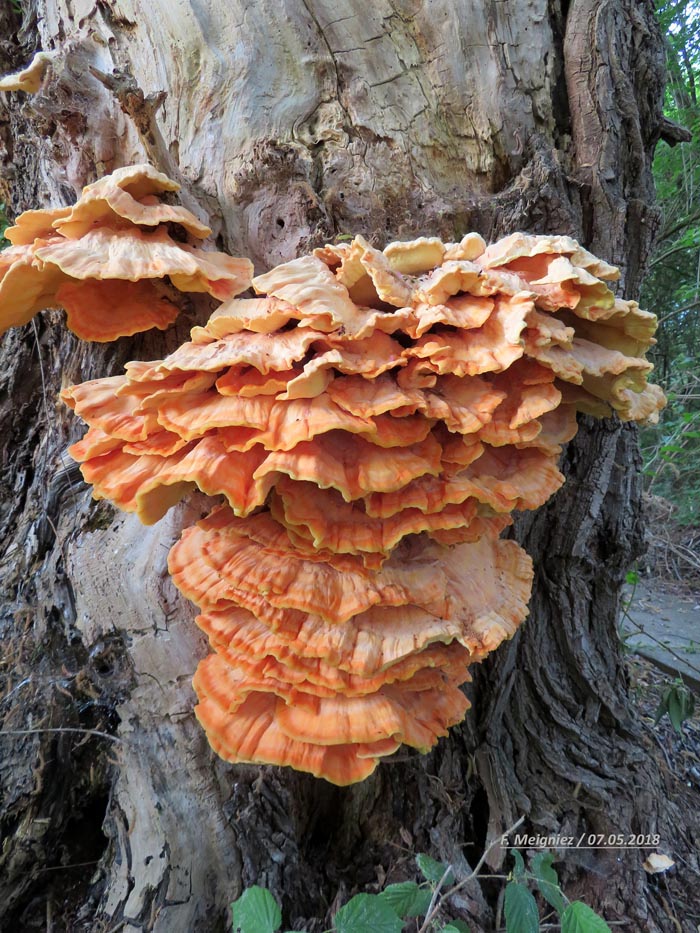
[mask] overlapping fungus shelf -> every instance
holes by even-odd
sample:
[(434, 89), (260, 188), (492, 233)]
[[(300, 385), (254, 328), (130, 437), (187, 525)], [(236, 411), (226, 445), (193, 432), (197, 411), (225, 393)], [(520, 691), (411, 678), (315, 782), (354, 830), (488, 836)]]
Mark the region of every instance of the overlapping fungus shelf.
[[(207, 518), (185, 531), (168, 559), (174, 583), (202, 610), (197, 621), (209, 638), (214, 653), (200, 664), (193, 682), (200, 701), (195, 709), (213, 748), (228, 761), (289, 765), (342, 785), (364, 779), (403, 743), (425, 752), (464, 716), (469, 704), (459, 686), (469, 680), (468, 668), (512, 635), (526, 614), (533, 568), (517, 543), (499, 538), (515, 510), (539, 508), (562, 485), (558, 456), (577, 428), (576, 411), (631, 419), (654, 418), (664, 399), (659, 389), (646, 383), (655, 319), (632, 302), (616, 299), (608, 284), (619, 273), (566, 237), (512, 235), (491, 246), (474, 233), (451, 245), (429, 237), (376, 250), (358, 235), (351, 243), (327, 246), (252, 279), (256, 297), (229, 299), (165, 361), (128, 363), (125, 374), (71, 387), (62, 396), (91, 427), (71, 451), (98, 498), (106, 498), (150, 524), (194, 487), (223, 500)], [(62, 224), (86, 237), (79, 215), (63, 214)], [(56, 256), (66, 245), (59, 243), (36, 252)]]
[(180, 313), (173, 300), (178, 292), (206, 292), (222, 301), (248, 289), (253, 271), (251, 262), (200, 248), (200, 240), (210, 235), (211, 229), (185, 208), (164, 203), (163, 196), (179, 189), (179, 185), (146, 164), (123, 168), (85, 188), (75, 206), (24, 212), (4, 234), (12, 245), (0, 253), (0, 333), (28, 322), (38, 311), (47, 308), (65, 308), (68, 328), (83, 340), (105, 342), (153, 328), (166, 329)]

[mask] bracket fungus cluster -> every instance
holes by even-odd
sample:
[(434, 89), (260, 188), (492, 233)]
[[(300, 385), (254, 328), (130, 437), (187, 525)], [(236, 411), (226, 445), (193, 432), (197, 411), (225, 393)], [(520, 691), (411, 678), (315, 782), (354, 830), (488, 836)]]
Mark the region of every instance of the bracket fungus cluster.
[(185, 208), (164, 203), (162, 195), (179, 190), (179, 185), (147, 165), (122, 168), (83, 189), (80, 199), (71, 207), (24, 212), (4, 234), (12, 245), (0, 253), (0, 333), (28, 322), (38, 311), (47, 308), (65, 308), (68, 328), (83, 340), (105, 342), (153, 328), (166, 329), (180, 312), (172, 299), (178, 292), (206, 292), (223, 301), (249, 288), (253, 270), (250, 261), (207, 250), (191, 244), (209, 236), (211, 229)]
[[(127, 363), (126, 373), (69, 387), (62, 396), (90, 428), (70, 450), (95, 494), (153, 524), (192, 488), (223, 499), (206, 518), (185, 531), (168, 556), (172, 580), (201, 609), (197, 621), (214, 649), (195, 672), (196, 712), (213, 748), (228, 761), (290, 765), (343, 786), (363, 779), (403, 743), (425, 752), (465, 715), (469, 703), (459, 687), (469, 680), (469, 668), (513, 634), (526, 613), (532, 577), (531, 561), (516, 542), (499, 538), (516, 510), (539, 508), (564, 482), (556, 464), (563, 446), (577, 431), (576, 411), (634, 419), (656, 418), (664, 398), (659, 389), (645, 383), (651, 365), (642, 357), (653, 340), (655, 317), (615, 297), (608, 284), (619, 272), (566, 237), (514, 234), (488, 247), (475, 233), (454, 244), (426, 237), (376, 250), (360, 236), (284, 264), (252, 280), (255, 297), (232, 298), (225, 290), (245, 288), (243, 270), (221, 290), (206, 276), (188, 278), (226, 301), (164, 361)], [(55, 212), (72, 242), (96, 234), (88, 219), (114, 209), (105, 197), (96, 208)], [(123, 229), (112, 222), (96, 232), (107, 253), (116, 256)], [(16, 231), (38, 228), (32, 217), (19, 221)], [(65, 242), (52, 248), (65, 256)]]

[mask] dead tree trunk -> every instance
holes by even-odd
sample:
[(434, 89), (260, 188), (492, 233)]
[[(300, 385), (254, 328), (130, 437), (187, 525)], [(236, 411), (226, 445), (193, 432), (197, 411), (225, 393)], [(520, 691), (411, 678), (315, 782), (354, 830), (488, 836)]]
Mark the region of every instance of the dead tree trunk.
[[(78, 344), (55, 312), (4, 338), (0, 352), (0, 430), (4, 443), (0, 520), (0, 568), (4, 590), (2, 677), (0, 911), (10, 929), (183, 931), (225, 930), (226, 905), (252, 882), (269, 886), (283, 901), (286, 924), (321, 930), (332, 902), (384, 874), (411, 870), (405, 850), (430, 851), (463, 869), (520, 814), (535, 831), (676, 833), (674, 813), (630, 714), (616, 631), (621, 582), (640, 547), (638, 458), (635, 431), (612, 421), (584, 425), (564, 456), (567, 485), (545, 509), (521, 522), (517, 532), (538, 568), (529, 622), (475, 677), (473, 714), (428, 757), (399, 756), (358, 787), (342, 789), (276, 768), (229, 767), (214, 757), (193, 717), (190, 677), (206, 646), (165, 573), (166, 550), (202, 503), (193, 503), (150, 529), (93, 501), (63, 451), (81, 430), (55, 400), (60, 384), (118, 372), (127, 358), (159, 359), (208, 311), (200, 303), (172, 331), (102, 346)], [(0, 13), (2, 71), (25, 63), (36, 46), (59, 53), (41, 93), (13, 96), (0, 104), (4, 198), (14, 211), (70, 199), (79, 187), (119, 165), (147, 159), (182, 183), (188, 202), (206, 210), (224, 249), (253, 258), (258, 272), (345, 232), (362, 233), (377, 244), (422, 233), (454, 238), (476, 229), (489, 240), (514, 230), (571, 234), (624, 271), (620, 290), (636, 295), (656, 223), (649, 166), (661, 117), (663, 54), (650, 0), (531, 0), (527, 3), (300, 0), (131, 1), (22, 0), (23, 16), (7, 3)], [(637, 853), (565, 853), (564, 888), (634, 929), (663, 929)], [(462, 906), (475, 931), (492, 929), (496, 888), (472, 886)]]

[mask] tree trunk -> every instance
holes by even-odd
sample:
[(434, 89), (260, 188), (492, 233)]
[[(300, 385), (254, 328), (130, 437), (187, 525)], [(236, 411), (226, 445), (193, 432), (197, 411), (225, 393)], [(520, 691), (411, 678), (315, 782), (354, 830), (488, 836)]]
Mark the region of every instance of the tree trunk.
[[(60, 385), (119, 372), (126, 359), (160, 359), (208, 315), (207, 301), (197, 298), (172, 330), (101, 346), (78, 343), (55, 311), (3, 339), (0, 378), (0, 428), (5, 444), (0, 512), (0, 571), (5, 592), (2, 673), (0, 912), (8, 929), (194, 931), (226, 930), (228, 905), (248, 884), (265, 884), (282, 900), (287, 926), (326, 930), (329, 912), (357, 888), (410, 875), (412, 852), (428, 851), (464, 870), (521, 814), (534, 832), (655, 833), (677, 849), (682, 828), (631, 715), (616, 630), (621, 583), (641, 547), (639, 462), (635, 430), (616, 421), (585, 422), (563, 457), (568, 484), (546, 507), (518, 522), (517, 536), (535, 560), (536, 576), (529, 621), (475, 676), (472, 713), (429, 757), (401, 752), (361, 784), (344, 790), (284, 769), (226, 765), (212, 754), (192, 713), (191, 675), (207, 647), (192, 621), (196, 610), (177, 595), (165, 571), (166, 550), (207, 503), (200, 496), (150, 529), (92, 499), (64, 450), (83, 430), (55, 399)], [(253, 258), (258, 273), (343, 233), (362, 233), (377, 245), (418, 234), (455, 238), (475, 229), (490, 240), (514, 230), (570, 234), (622, 269), (621, 293), (636, 295), (655, 227), (650, 164), (661, 115), (663, 56), (651, 0), (430, 1), (268, 0), (112, 0), (22, 0), (24, 20), (17, 43), (0, 42), (4, 72), (27, 62), (35, 46), (59, 52), (39, 95), (8, 95), (0, 107), (4, 198), (16, 210), (66, 202), (86, 183), (122, 164), (147, 160), (182, 183), (186, 206), (209, 216), (222, 249)], [(561, 852), (564, 889), (633, 929), (664, 930), (665, 915), (645, 880), (639, 852)], [(476, 931), (493, 929), (499, 885), (472, 883), (457, 906)], [(10, 3), (0, 11), (1, 35), (18, 33), (21, 18)], [(491, 850), (490, 862), (502, 866), (505, 851)]]

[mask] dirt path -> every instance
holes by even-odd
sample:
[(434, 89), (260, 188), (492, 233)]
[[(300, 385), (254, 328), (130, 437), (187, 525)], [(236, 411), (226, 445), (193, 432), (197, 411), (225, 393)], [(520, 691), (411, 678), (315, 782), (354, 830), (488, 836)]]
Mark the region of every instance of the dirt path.
[(688, 593), (682, 592), (674, 593), (671, 588), (644, 581), (626, 589), (627, 610), (621, 621), (621, 627), (629, 649), (646, 658), (666, 672), (675, 676), (679, 673), (687, 684), (700, 690), (700, 592)]

